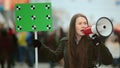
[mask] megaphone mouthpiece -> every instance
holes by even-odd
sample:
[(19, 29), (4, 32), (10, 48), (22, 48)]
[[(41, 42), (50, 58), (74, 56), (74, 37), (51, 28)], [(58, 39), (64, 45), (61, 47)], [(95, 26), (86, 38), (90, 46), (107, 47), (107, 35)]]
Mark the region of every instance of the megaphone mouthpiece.
[(88, 27), (84, 29), (83, 32), (85, 35), (88, 35), (92, 33), (91, 27)]
[(84, 29), (83, 32), (85, 35), (94, 34), (98, 33), (96, 31), (96, 26), (94, 24), (93, 26), (89, 26)]

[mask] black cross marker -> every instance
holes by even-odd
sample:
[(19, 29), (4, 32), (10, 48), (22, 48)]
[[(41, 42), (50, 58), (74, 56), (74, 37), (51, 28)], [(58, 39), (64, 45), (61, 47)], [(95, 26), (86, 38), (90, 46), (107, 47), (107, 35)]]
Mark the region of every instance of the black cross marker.
[(35, 30), (36, 28), (36, 26), (34, 25), (32, 25), (32, 29)]
[(47, 29), (51, 29), (51, 26), (49, 25), (46, 26)]
[(20, 21), (22, 19), (21, 16), (17, 16), (17, 20)]
[(46, 19), (50, 19), (50, 15), (46, 15)]
[(46, 5), (45, 7), (46, 9), (50, 9), (50, 5)]
[(35, 20), (37, 18), (35, 17), (37, 16), (33, 15), (31, 16), (32, 20)]
[(31, 9), (34, 10), (35, 10), (35, 5), (31, 5)]
[(22, 29), (22, 26), (18, 26), (17, 29), (20, 30)]
[(16, 10), (20, 10), (21, 8), (21, 6), (16, 6)]

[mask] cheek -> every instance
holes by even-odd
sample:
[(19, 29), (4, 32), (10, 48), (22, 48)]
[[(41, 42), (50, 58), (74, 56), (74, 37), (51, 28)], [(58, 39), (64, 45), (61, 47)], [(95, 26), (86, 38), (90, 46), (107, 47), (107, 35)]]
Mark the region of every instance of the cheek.
[(88, 27), (88, 25), (84, 26), (87, 27)]
[(75, 25), (76, 29), (80, 29), (81, 27), (81, 25), (76, 25), (76, 27)]
[(79, 26), (76, 26), (75, 30), (76, 28), (76, 32), (78, 32), (79, 28)]
[(76, 26), (76, 33), (79, 33), (80, 31), (80, 27), (78, 26)]

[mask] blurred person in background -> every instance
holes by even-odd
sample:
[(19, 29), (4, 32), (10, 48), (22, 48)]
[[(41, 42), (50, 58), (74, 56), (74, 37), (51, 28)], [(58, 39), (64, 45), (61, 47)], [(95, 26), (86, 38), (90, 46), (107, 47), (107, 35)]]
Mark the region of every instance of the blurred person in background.
[(24, 64), (25, 60), (26, 52), (27, 48), (27, 44), (26, 40), (27, 32), (20, 32), (17, 34), (18, 38), (18, 43), (19, 55), (19, 60), (20, 64)]
[[(45, 43), (44, 45), (44, 41), (40, 40), (41, 41), (37, 40), (34, 40), (34, 46), (36, 46), (43, 47), (45, 52), (46, 52), (47, 57), (52, 61), (54, 62), (56, 61), (60, 61), (64, 56), (64, 63), (65, 61), (64, 68), (93, 68), (97, 67), (96, 65), (97, 63), (101, 64), (108, 65), (113, 63), (113, 58), (107, 47), (103, 44), (101, 40), (98, 39), (98, 36), (95, 35), (95, 39), (92, 39), (88, 36), (83, 33), (83, 29), (89, 26), (88, 24), (88, 20), (86, 16), (82, 14), (78, 14), (80, 13), (76, 14), (72, 17), (69, 28), (68, 37), (65, 37), (61, 39), (59, 44), (56, 50), (54, 51), (49, 48)], [(98, 45), (96, 44), (99, 43)]]
[(120, 37), (115, 33), (117, 32), (113, 32), (110, 37), (108, 37), (105, 41), (105, 45), (107, 46), (111, 53), (113, 57), (114, 61), (112, 65), (113, 68), (120, 68), (118, 67), (120, 63), (120, 44), (118, 38)]
[(14, 29), (10, 28), (8, 30), (9, 35), (11, 35), (13, 42), (13, 48), (12, 57), (12, 61), (11, 62), (14, 67), (15, 65), (16, 60), (17, 62), (18, 52), (18, 41), (17, 43), (18, 40), (15, 32)]
[(2, 23), (0, 23), (0, 58), (1, 68), (5, 68), (5, 63), (7, 60), (7, 68), (12, 68), (12, 60), (13, 48), (14, 48), (13, 44), (13, 40), (11, 35), (9, 34), (7, 29), (5, 27), (4, 29), (4, 24)]
[[(3, 46), (4, 48), (4, 43), (1, 41), (3, 41), (2, 38), (3, 37), (5, 36), (3, 35), (5, 31), (5, 35), (7, 32), (4, 30), (3, 32), (3, 23), (0, 23), (0, 60), (1, 68), (4, 68), (5, 58), (4, 51)], [(5, 40), (4, 39), (4, 41), (5, 41)]]
[(28, 66), (31, 68), (33, 68), (35, 60), (35, 57), (34, 54), (35, 56), (34, 51), (35, 50), (32, 44), (33, 42), (34, 37), (34, 33), (32, 32), (28, 32), (27, 35), (26, 39), (27, 45), (27, 50), (28, 62)]

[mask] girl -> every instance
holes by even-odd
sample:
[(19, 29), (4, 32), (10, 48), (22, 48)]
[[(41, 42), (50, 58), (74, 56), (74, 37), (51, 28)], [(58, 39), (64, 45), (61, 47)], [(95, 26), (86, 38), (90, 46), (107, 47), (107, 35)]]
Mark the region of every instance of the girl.
[[(38, 41), (34, 43), (34, 46), (41, 45), (42, 45), (42, 46), (46, 52), (46, 54), (50, 60), (54, 61), (58, 61), (62, 59), (64, 56), (64, 68), (92, 68), (96, 67), (96, 63), (98, 63), (98, 62), (106, 65), (111, 64), (113, 61), (112, 55), (111, 54), (107, 48), (106, 49), (105, 45), (100, 42), (101, 41), (96, 38), (97, 39), (92, 39), (87, 36), (83, 33), (83, 29), (87, 27), (88, 27), (88, 21), (86, 17), (82, 14), (75, 14), (72, 18), (70, 23), (68, 37), (65, 37), (60, 40), (60, 44), (56, 50), (57, 51), (54, 51), (49, 48), (42, 42), (38, 42)], [(97, 40), (101, 43), (98, 45), (95, 44), (97, 43), (99, 43), (95, 41)]]

